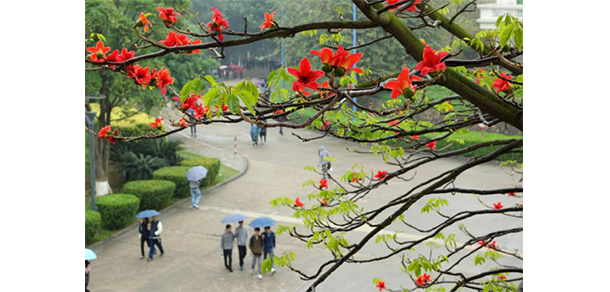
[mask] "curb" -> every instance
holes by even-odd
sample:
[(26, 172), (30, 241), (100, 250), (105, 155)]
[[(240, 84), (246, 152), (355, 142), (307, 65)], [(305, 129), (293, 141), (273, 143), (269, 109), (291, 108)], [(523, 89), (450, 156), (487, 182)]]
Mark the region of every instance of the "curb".
[[(140, 223), (137, 222), (132, 223), (126, 227), (120, 230), (108, 237), (103, 240), (90, 245), (85, 247), (90, 249), (99, 248), (104, 246), (107, 242), (111, 241), (117, 237), (122, 235), (129, 231)], [(217, 184), (211, 186), (204, 191), (206, 192), (212, 191), (225, 185), (238, 179), (244, 175), (248, 171), (249, 167), (249, 163), (248, 159), (244, 155), (240, 155), (244, 160), (246, 165), (244, 169), (234, 176), (228, 179)], [(177, 201), (171, 205), (161, 210), (166, 212), (171, 211), (178, 208), (177, 206), (185, 202), (191, 198), (187, 197)], [(195, 140), (194, 141), (207, 145), (205, 143)], [(183, 135), (187, 138), (192, 139), (186, 135)], [(210, 146), (216, 149), (219, 149), (210, 145)]]

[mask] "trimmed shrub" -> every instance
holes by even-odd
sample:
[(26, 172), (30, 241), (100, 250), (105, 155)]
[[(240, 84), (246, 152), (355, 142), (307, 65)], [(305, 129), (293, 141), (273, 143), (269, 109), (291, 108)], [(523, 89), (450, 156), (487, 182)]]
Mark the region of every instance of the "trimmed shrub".
[(101, 227), (101, 217), (100, 213), (97, 212), (92, 210), (85, 210), (85, 241), (87, 245), (91, 243), (99, 231)]
[(97, 199), (97, 204), (102, 220), (102, 227), (113, 230), (123, 228), (133, 221), (140, 205), (140, 201), (137, 196), (126, 194), (110, 194), (108, 195), (102, 196)]
[(165, 207), (170, 201), (174, 193), (176, 186), (174, 182), (165, 180), (137, 180), (135, 181), (130, 181), (123, 186), (123, 192), (137, 196), (140, 200), (139, 210), (155, 209), (159, 210)]
[(220, 170), (220, 166), (221, 164), (219, 159), (206, 157), (197, 158), (187, 159), (180, 162), (181, 166), (186, 166), (190, 168), (196, 166), (201, 166), (205, 167), (208, 171), (206, 178), (202, 181), (201, 186), (202, 187), (210, 186), (218, 174)]
[(175, 183), (175, 187), (174, 196), (180, 198), (186, 197), (190, 195), (190, 191), (189, 184), (186, 178), (186, 174), (190, 167), (180, 166), (172, 166), (158, 169), (153, 172), (153, 179), (158, 180), (166, 180), (171, 181)]

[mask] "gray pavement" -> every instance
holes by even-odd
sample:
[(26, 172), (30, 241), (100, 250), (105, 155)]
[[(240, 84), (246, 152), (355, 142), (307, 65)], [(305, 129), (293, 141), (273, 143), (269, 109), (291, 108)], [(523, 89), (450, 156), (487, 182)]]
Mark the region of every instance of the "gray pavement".
[[(238, 169), (249, 169), (242, 177), (233, 182), (203, 194), (200, 210), (192, 211), (186, 201), (162, 214), (161, 218), (164, 227), (163, 240), (166, 255), (151, 262), (139, 261), (139, 243), (137, 229), (129, 230), (93, 248), (98, 254), (98, 259), (93, 262), (90, 291), (303, 291), (308, 285), (287, 269), (280, 269), (274, 276), (266, 276), (261, 282), (249, 273), (250, 253), (246, 259), (247, 271), (237, 270), (237, 249), (233, 254), (234, 274), (224, 270), (218, 239), (225, 228), (219, 222), (227, 214), (238, 211), (250, 217), (265, 215), (272, 216), (282, 224), (299, 224), (288, 209), (271, 207), (268, 201), (279, 196), (300, 197), (307, 205), (306, 195), (314, 189), (301, 187), (306, 179), (319, 179), (318, 175), (303, 169), (305, 165), (316, 166), (318, 146), (324, 145), (337, 160), (333, 165), (333, 175), (339, 175), (348, 170), (353, 163), (359, 163), (371, 171), (393, 169), (384, 164), (381, 157), (358, 154), (345, 150), (359, 147), (331, 137), (304, 143), (289, 133), (294, 132), (311, 138), (315, 133), (305, 130), (284, 129), (285, 135), (280, 137), (277, 128), (269, 128), (267, 145), (252, 147), (247, 124), (216, 124), (198, 127), (198, 141), (192, 141), (180, 134), (173, 134), (177, 138), (187, 140), (187, 150), (219, 158), (226, 164)], [(344, 265), (323, 283), (316, 291), (376, 291), (371, 279), (382, 277), (390, 289), (414, 286), (409, 278), (400, 271), (400, 257), (385, 261), (366, 264)], [(375, 190), (359, 204), (367, 208), (376, 206), (399, 194), (403, 194), (413, 185), (464, 161), (458, 159), (440, 161), (420, 169), (413, 180), (392, 182)], [(277, 237), (277, 254), (293, 250), (297, 255), (295, 267), (309, 274), (317, 270), (319, 264), (331, 257), (324, 249), (316, 247), (309, 249), (298, 240), (283, 235)], [(455, 184), (459, 187), (507, 187), (513, 184), (513, 178), (504, 173), (497, 163), (488, 163), (463, 174)], [(508, 217), (486, 216), (465, 222), (472, 233), (487, 232), (490, 225), (496, 228), (522, 227), (522, 220)], [(445, 213), (451, 214), (458, 210), (480, 210), (480, 203), (471, 195), (448, 196), (449, 206), (443, 209)], [(441, 220), (434, 214), (421, 215), (420, 210), (425, 202), (420, 202), (406, 213), (406, 220), (422, 228), (432, 226)], [(386, 254), (388, 249), (372, 240), (356, 258), (363, 259)], [(495, 240), (500, 247), (522, 251), (522, 233)], [(402, 231), (400, 238), (411, 239), (420, 237), (417, 233), (397, 223), (390, 226), (386, 232)], [(522, 200), (503, 197), (484, 197), (486, 203), (501, 201), (506, 207)], [(364, 236), (367, 229), (360, 229), (345, 238), (354, 243)], [(468, 273), (488, 268), (488, 264), (476, 267), (467, 262), (462, 271)], [(455, 227), (445, 233), (458, 233), (458, 241), (465, 239)], [(516, 260), (505, 259), (507, 264), (522, 265)], [(233, 153), (233, 144), (237, 137), (237, 157)], [(240, 154), (249, 160), (244, 167)]]

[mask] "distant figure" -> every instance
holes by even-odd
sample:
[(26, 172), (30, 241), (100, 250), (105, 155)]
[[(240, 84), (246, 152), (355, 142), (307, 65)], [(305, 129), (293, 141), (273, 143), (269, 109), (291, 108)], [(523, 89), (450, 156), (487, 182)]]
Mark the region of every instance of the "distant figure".
[(189, 120), (191, 124), (189, 128), (190, 128), (191, 137), (196, 138), (197, 134), (196, 133), (196, 124), (195, 124), (197, 120), (194, 116), (195, 113), (193, 109), (190, 109), (186, 112), (189, 112), (190, 115)]
[(231, 230), (231, 225), (229, 224), (227, 225), (226, 226), (225, 233), (221, 236), (221, 240), (220, 244), (223, 251), (224, 262), (226, 269), (227, 269), (231, 272), (233, 272), (232, 267), (232, 249), (235, 236)]
[(86, 288), (86, 292), (90, 292), (89, 291), (87, 288), (89, 281), (90, 277), (91, 265), (90, 261), (86, 260), (85, 261), (85, 268), (86, 266), (85, 273), (85, 278)]
[(324, 147), (325, 146), (320, 146), (318, 151), (319, 159), (318, 167), (321, 169), (323, 175), (323, 179), (327, 179), (327, 173), (331, 168), (331, 161), (327, 161), (323, 158), (329, 157), (329, 154)]
[(144, 247), (144, 243), (146, 243), (150, 250), (150, 243), (149, 238), (150, 234), (148, 226), (149, 222), (148, 218), (143, 218), (140, 223), (139, 226), (140, 247), (141, 251), (141, 256), (140, 258), (141, 260), (145, 258)]
[(266, 142), (266, 139), (267, 131), (266, 127), (261, 127), (260, 130), (260, 139), (263, 146)]
[(270, 258), (272, 267), (271, 272), (274, 273), (276, 272), (275, 268), (273, 267), (274, 249), (276, 245), (275, 236), (274, 232), (272, 232), (269, 226), (268, 226), (264, 228), (265, 232), (263, 234), (264, 248), (263, 259), (265, 259), (269, 256)]
[(257, 270), (258, 272), (258, 278), (262, 280), (262, 272), (261, 268), (263, 251), (264, 247), (264, 241), (260, 233), (260, 228), (256, 227), (254, 230), (254, 235), (250, 239), (249, 243), (249, 247), (253, 255), (252, 258), (252, 275), (255, 271), (255, 266), (258, 266)]
[(240, 270), (243, 270), (244, 260), (246, 256), (247, 252), (247, 248), (246, 247), (249, 235), (248, 228), (243, 226), (244, 221), (240, 221), (238, 222), (239, 226), (236, 228), (235, 232), (236, 240), (238, 249)]
[(201, 191), (199, 187), (200, 183), (200, 181), (189, 181), (190, 190), (191, 196), (192, 209), (194, 210), (199, 209), (198, 205), (200, 201), (202, 196)]
[(258, 137), (260, 129), (257, 125), (253, 124), (251, 124), (251, 129), (250, 133), (252, 140), (253, 146), (259, 145), (258, 144)]
[(150, 249), (149, 253), (149, 257), (148, 261), (152, 261), (153, 260), (153, 256), (156, 251), (155, 249), (155, 245), (159, 247), (160, 252), (160, 256), (164, 256), (164, 250), (161, 243), (161, 239), (160, 236), (163, 230), (163, 228), (161, 222), (157, 220), (157, 216), (153, 216), (151, 222), (150, 221), (149, 238), (149, 245)]

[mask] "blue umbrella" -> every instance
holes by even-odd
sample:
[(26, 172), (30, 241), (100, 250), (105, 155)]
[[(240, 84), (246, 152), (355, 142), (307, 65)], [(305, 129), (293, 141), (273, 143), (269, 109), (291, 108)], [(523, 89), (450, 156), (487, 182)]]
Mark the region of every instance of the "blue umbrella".
[(151, 217), (160, 215), (160, 213), (158, 211), (154, 210), (146, 210), (139, 212), (136, 216), (136, 218), (149, 218)]
[(206, 177), (208, 171), (205, 167), (201, 166), (195, 166), (188, 170), (186, 177), (188, 181), (198, 181)]
[(89, 249), (85, 249), (85, 260), (93, 260), (97, 258), (97, 255), (93, 251)]
[(223, 219), (222, 218), (221, 223), (226, 224), (242, 221), (244, 221), (247, 217), (239, 213), (235, 213), (227, 216)]
[(262, 227), (273, 226), (277, 224), (278, 223), (274, 220), (268, 217), (258, 217), (251, 221), (249, 225), (254, 228), (258, 227)]

